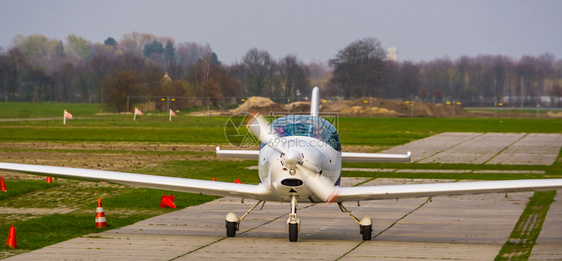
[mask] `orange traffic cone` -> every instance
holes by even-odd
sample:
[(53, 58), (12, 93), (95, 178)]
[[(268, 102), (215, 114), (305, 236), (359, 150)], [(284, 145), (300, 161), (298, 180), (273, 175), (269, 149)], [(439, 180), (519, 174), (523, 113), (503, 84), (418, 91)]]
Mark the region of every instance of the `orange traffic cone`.
[(6, 184), (5, 183), (3, 177), (0, 177), (0, 189), (2, 192), (6, 192), (7, 190)]
[(161, 199), (160, 207), (163, 208), (176, 208), (176, 205), (174, 204), (175, 196), (171, 195), (163, 195)]
[(214, 176), (212, 179), (212, 181), (215, 181), (216, 180)]
[(11, 226), (7, 240), (6, 246), (10, 247), (11, 248), (17, 248), (16, 235), (15, 227), (16, 226), (12, 225)]
[(103, 207), (101, 202), (101, 198), (98, 198), (96, 213), (95, 227), (98, 228), (107, 227), (107, 225)]
[(239, 178), (237, 180), (232, 183), (242, 184), (241, 183), (241, 182)]
[(52, 183), (52, 177), (47, 177), (46, 179), (46, 183)]

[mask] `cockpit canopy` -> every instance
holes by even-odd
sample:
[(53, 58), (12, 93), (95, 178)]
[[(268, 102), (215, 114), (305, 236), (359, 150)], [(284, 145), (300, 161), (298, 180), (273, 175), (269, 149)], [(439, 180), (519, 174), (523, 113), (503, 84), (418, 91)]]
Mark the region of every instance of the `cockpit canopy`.
[[(277, 119), (270, 124), (270, 129), (275, 132), (276, 132), (279, 137), (298, 136), (311, 137), (322, 141), (337, 151), (341, 152), (341, 145), (338, 134), (334, 126), (327, 121), (321, 118), (307, 115), (291, 115)], [(260, 148), (263, 148), (266, 144), (262, 143)]]

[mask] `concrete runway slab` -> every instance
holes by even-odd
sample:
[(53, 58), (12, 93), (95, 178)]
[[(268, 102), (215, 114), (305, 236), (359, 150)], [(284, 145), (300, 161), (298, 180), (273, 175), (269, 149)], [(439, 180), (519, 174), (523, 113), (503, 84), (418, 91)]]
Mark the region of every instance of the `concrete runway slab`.
[(418, 161), (418, 163), (453, 163), (451, 164), (459, 163), (480, 164), (484, 163), (492, 158), (509, 146), (521, 139), (526, 134), (518, 133), (487, 133), (461, 143), (456, 146), (451, 147), (433, 156)]
[(446, 132), (423, 139), (411, 142), (410, 143), (394, 147), (380, 153), (391, 153), (404, 154), (409, 151), (412, 152), (412, 162), (416, 162), (420, 160), (425, 159), (439, 153), (443, 151), (459, 144), (475, 138), (476, 137), (483, 135), (483, 133), (458, 133)]
[(412, 152), (412, 162), (421, 163), (439, 163), (484, 164), (525, 165), (549, 165), (553, 164), (559, 153), (562, 146), (562, 134), (512, 133), (443, 133), (389, 149), (380, 153), (405, 153), (408, 151)]
[(530, 133), (520, 140), (507, 148), (487, 163), (488, 164), (524, 165), (528, 164), (539, 165), (549, 165), (553, 164), (557, 157), (562, 146), (562, 135), (558, 134), (548, 134)]
[[(275, 260), (334, 260), (341, 257), (345, 260), (368, 259), (450, 259), (469, 260), (478, 259), (489, 260), (493, 259), (509, 235), (531, 193), (518, 193), (506, 198), (502, 195), (495, 194), (434, 199), (430, 202), (423, 198), (402, 200), (370, 201), (362, 202), (360, 207), (351, 202), (344, 205), (357, 217), (370, 216), (374, 219), (373, 236), (382, 233), (371, 241), (362, 243), (358, 225), (347, 214), (340, 211), (336, 204), (300, 204), (298, 213), (302, 225), (298, 243), (289, 243), (286, 228), (289, 204), (267, 203), (262, 210), (256, 210), (242, 221), (241, 229), (235, 238), (225, 238), (224, 218), (227, 212), (232, 211), (241, 215), (256, 202), (249, 200), (242, 204), (238, 199), (226, 198), (148, 219), (123, 228), (85, 236), (10, 258), (7, 260), (152, 260), (235, 259), (256, 260), (260, 259)], [(433, 180), (415, 180), (377, 179), (364, 184), (371, 185), (434, 182)], [(365, 179), (343, 179), (346, 185), (360, 182)], [(107, 213), (109, 223), (111, 207), (105, 206)]]

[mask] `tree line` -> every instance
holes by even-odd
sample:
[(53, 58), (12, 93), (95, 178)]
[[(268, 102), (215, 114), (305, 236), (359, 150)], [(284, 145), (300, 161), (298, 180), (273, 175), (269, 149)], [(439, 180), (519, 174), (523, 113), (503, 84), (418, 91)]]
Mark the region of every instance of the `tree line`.
[(265, 50), (252, 48), (243, 55), (241, 61), (233, 64), (223, 64), (210, 46), (191, 42), (176, 43), (172, 38), (134, 32), (123, 36), (119, 42), (110, 36), (102, 43), (91, 43), (80, 36), (70, 35), (64, 41), (50, 38), (42, 35), (16, 36), (11, 46), (5, 50), (0, 47), (0, 101), (94, 102), (107, 104), (113, 111), (127, 111), (127, 96), (209, 97), (213, 100), (228, 97), (264, 96), (277, 98), (279, 102), (296, 101), (299, 91), (305, 98), (313, 86), (320, 86), (328, 97), (349, 99), (366, 96), (409, 100), (413, 99), (440, 101), (444, 99), (471, 100), (494, 99), (500, 100), (507, 96), (510, 102), (521, 104), (532, 102), (542, 96), (560, 97), (562, 93), (560, 85), (562, 77), (562, 61), (548, 54), (537, 57), (525, 56), (518, 60), (502, 56), (462, 57), (454, 61), (446, 58), (425, 62), (394, 62), (386, 59), (386, 53), (379, 41), (373, 38), (360, 39), (351, 43), (336, 54), (335, 58), (325, 63), (321, 62), (305, 63), (294, 54), (276, 60)]

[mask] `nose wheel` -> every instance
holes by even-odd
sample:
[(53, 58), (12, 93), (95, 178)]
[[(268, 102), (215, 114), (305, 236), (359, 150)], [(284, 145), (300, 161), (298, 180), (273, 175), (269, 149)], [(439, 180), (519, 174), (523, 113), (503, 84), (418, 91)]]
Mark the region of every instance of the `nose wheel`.
[(298, 240), (298, 233), (300, 229), (300, 220), (297, 216), (296, 211), (297, 201), (295, 196), (292, 196), (291, 201), (291, 211), (289, 215), (289, 217), (287, 221), (287, 228), (289, 235), (289, 241), (292, 242), (297, 242)]

